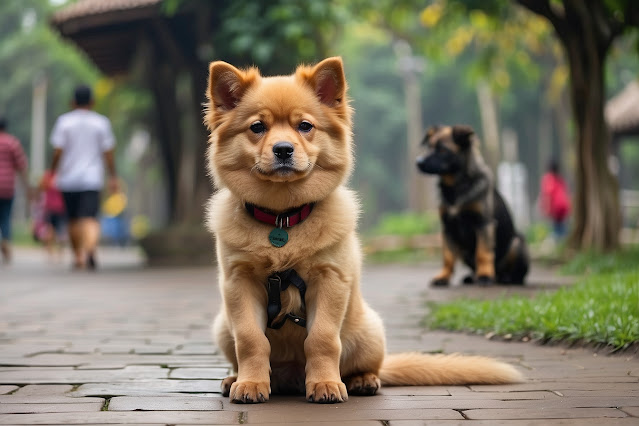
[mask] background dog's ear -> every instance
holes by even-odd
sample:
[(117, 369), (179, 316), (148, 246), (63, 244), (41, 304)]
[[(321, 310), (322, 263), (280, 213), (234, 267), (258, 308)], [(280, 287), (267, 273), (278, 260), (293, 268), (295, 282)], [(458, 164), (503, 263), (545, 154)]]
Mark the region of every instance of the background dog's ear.
[(474, 130), (470, 126), (464, 125), (455, 125), (452, 129), (452, 137), (455, 143), (463, 149), (467, 149), (471, 145), (472, 141), (472, 137), (474, 134)]
[(341, 57), (331, 57), (320, 62), (311, 69), (305, 67), (297, 69), (297, 74), (300, 75), (310, 83), (321, 102), (327, 106), (334, 107), (341, 104), (347, 89), (346, 81), (343, 69), (343, 63)]
[(222, 61), (215, 61), (210, 64), (209, 69), (209, 83), (207, 91), (207, 95), (213, 104), (215, 109), (230, 110), (236, 107), (247, 89), (259, 75), (256, 69), (251, 69), (247, 71), (242, 71), (227, 63)]
[(427, 145), (429, 141), (429, 140), (440, 128), (440, 126), (431, 126), (426, 132), (422, 140), (421, 144), (423, 145)]

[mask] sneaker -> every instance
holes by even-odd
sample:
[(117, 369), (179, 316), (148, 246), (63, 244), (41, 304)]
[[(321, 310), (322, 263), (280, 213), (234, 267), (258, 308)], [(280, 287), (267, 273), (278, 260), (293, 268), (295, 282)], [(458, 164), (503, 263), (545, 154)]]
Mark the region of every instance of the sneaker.
[(11, 250), (8, 244), (3, 242), (0, 246), (0, 251), (2, 254), (2, 259), (4, 264), (10, 264), (11, 262)]
[(95, 259), (95, 255), (94, 253), (90, 253), (87, 258), (87, 269), (95, 271), (97, 269), (97, 265)]

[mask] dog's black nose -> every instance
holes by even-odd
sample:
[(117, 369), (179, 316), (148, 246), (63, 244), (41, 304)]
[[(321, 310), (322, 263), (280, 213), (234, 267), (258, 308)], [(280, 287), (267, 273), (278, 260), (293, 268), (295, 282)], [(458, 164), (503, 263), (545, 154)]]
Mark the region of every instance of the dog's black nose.
[(292, 144), (288, 142), (277, 142), (273, 147), (273, 151), (276, 157), (283, 160), (289, 159), (293, 156), (294, 148)]

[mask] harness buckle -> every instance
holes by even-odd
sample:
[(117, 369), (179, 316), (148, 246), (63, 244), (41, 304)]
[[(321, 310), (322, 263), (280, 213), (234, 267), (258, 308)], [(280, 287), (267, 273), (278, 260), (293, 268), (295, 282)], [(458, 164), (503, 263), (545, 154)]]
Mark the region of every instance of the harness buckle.
[(306, 319), (295, 315), (291, 313), (287, 313), (278, 324), (274, 322), (280, 313), (282, 308), (281, 302), (280, 293), (288, 288), (291, 283), (299, 290), (302, 301), (302, 305), (305, 306), (305, 296), (306, 286), (304, 282), (294, 270), (289, 270), (281, 272), (275, 273), (269, 276), (267, 280), (267, 326), (273, 329), (277, 329), (281, 328), (287, 319), (300, 326), (306, 327)]

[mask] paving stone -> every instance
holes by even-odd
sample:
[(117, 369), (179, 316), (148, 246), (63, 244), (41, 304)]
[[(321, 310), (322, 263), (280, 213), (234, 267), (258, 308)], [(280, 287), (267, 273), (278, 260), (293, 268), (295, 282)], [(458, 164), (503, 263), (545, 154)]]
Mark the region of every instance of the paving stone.
[(124, 366), (133, 364), (138, 365), (158, 365), (189, 366), (194, 365), (203, 366), (219, 364), (221, 357), (215, 358), (204, 355), (185, 355), (181, 356), (169, 355), (114, 354), (109, 355), (103, 354), (86, 354), (46, 353), (27, 358), (2, 358), (2, 364), (7, 366), (16, 365), (20, 366), (45, 367), (51, 366), (66, 367), (64, 366), (72, 367), (119, 363)]
[[(530, 400), (510, 399), (506, 398), (500, 399), (480, 399), (464, 399), (452, 397), (423, 396), (403, 397), (386, 397), (377, 396), (373, 397), (352, 397), (344, 404), (339, 404), (339, 407), (347, 406), (351, 409), (371, 410), (375, 409), (384, 410), (447, 409), (459, 410), (476, 409), (528, 409), (532, 410), (540, 408), (540, 400), (534, 399)], [(590, 407), (595, 408), (604, 408), (622, 406), (639, 406), (639, 400), (632, 397), (609, 397), (601, 396), (597, 397), (563, 398), (551, 398), (543, 400), (543, 409)], [(257, 406), (261, 410), (275, 409), (275, 405), (267, 406), (282, 397), (272, 395), (270, 403), (254, 406), (245, 406), (234, 404), (224, 404), (225, 410), (251, 411)], [(298, 399), (283, 399), (283, 401), (295, 401), (303, 406), (305, 402), (302, 396)]]
[(63, 350), (65, 348), (64, 344), (60, 344), (59, 341), (57, 345), (39, 345), (15, 344), (8, 347), (3, 347), (1, 352), (3, 356), (10, 357), (14, 356), (23, 357), (27, 357), (36, 355), (42, 353), (58, 352)]
[(71, 395), (75, 396), (151, 396), (182, 392), (195, 393), (221, 393), (221, 380), (150, 380), (148, 381), (135, 381), (115, 383), (106, 383), (84, 384), (78, 387)]
[(501, 392), (468, 392), (458, 393), (452, 388), (450, 392), (452, 398), (475, 399), (480, 399), (484, 400), (486, 399), (503, 400), (501, 401), (510, 400), (555, 400), (560, 399), (560, 395), (550, 391), (535, 391)]
[(66, 394), (73, 389), (73, 385), (27, 385), (20, 388), (14, 395), (15, 396), (69, 396)]
[(64, 403), (60, 404), (42, 403), (22, 403), (18, 404), (14, 403), (4, 403), (0, 404), (0, 413), (7, 414), (19, 414), (42, 413), (62, 413), (85, 412), (91, 412), (100, 411), (105, 403), (101, 402)]
[(157, 412), (120, 412), (103, 411), (94, 413), (56, 413), (34, 414), (6, 414), (0, 415), (0, 425), (74, 425), (101, 424), (105, 425), (122, 424), (159, 424), (163, 425), (170, 424), (199, 425), (233, 425), (240, 424), (238, 413), (234, 412), (215, 411), (205, 412), (200, 411), (186, 412), (173, 412), (169, 411)]
[(19, 388), (18, 386), (12, 385), (0, 385), (0, 395), (7, 394), (12, 392)]
[(94, 397), (84, 397), (80, 398), (68, 396), (52, 395), (35, 395), (31, 396), (13, 395), (0, 395), (0, 404), (58, 404), (83, 403), (102, 403), (105, 399)]
[(108, 411), (132, 411), (136, 410), (151, 411), (210, 411), (221, 410), (223, 405), (219, 399), (215, 398), (195, 396), (185, 396), (179, 397), (165, 396), (159, 397), (115, 397), (110, 399)]
[[(347, 421), (342, 419), (338, 423), (341, 426), (380, 426), (381, 422), (377, 420), (357, 420)], [(324, 426), (335, 425), (336, 423), (334, 420), (328, 421), (314, 420), (316, 421), (304, 421), (302, 426)], [(299, 426), (300, 422), (283, 422), (277, 423), (280, 426)], [(253, 423), (248, 424), (259, 424), (263, 422)], [(175, 425), (178, 426), (187, 426), (185, 425)]]
[(486, 426), (600, 426), (604, 425), (627, 426), (636, 426), (636, 419), (630, 418), (616, 418), (612, 419), (588, 418), (576, 418), (574, 419), (527, 419), (523, 420), (517, 419), (499, 420), (501, 419), (479, 420), (460, 420), (462, 421), (446, 420), (431, 421), (427, 420), (397, 420), (389, 422), (389, 426)]
[[(584, 389), (564, 389), (560, 391), (556, 391), (562, 396), (569, 397), (574, 397), (589, 396), (587, 397), (597, 396), (601, 389), (582, 390)], [(610, 389), (606, 390), (606, 395), (610, 397), (623, 397), (627, 396), (639, 398), (639, 385), (635, 384), (633, 389)]]
[(260, 424), (264, 423), (279, 424), (284, 420), (290, 422), (296, 422), (300, 424), (320, 419), (324, 422), (335, 424), (340, 424), (345, 421), (360, 420), (372, 420), (381, 421), (386, 420), (417, 419), (430, 419), (434, 420), (451, 419), (463, 419), (463, 416), (458, 412), (453, 410), (433, 409), (394, 410), (384, 409), (370, 409), (362, 410), (358, 409), (342, 408), (343, 403), (339, 405), (326, 405), (317, 407), (291, 408), (286, 408), (285, 415), (278, 410), (258, 411), (251, 411), (247, 413), (246, 420), (246, 424)]
[(133, 352), (137, 354), (168, 354), (172, 352), (176, 345), (166, 344), (147, 344), (143, 345), (134, 346)]
[(75, 366), (76, 370), (114, 370), (123, 369), (127, 366), (125, 363), (121, 363), (115, 362), (111, 363), (107, 361), (103, 362), (93, 363), (86, 365), (81, 365), (76, 367)]
[(635, 417), (639, 417), (639, 407), (635, 406), (633, 407), (623, 407), (620, 409), (629, 415)]
[(223, 379), (230, 375), (230, 368), (178, 368), (171, 371), (168, 378), (175, 379)]
[(608, 391), (613, 390), (635, 390), (639, 387), (637, 383), (585, 383), (579, 382), (567, 381), (565, 382), (537, 382), (508, 385), (471, 385), (469, 388), (476, 392), (509, 392), (526, 391), (543, 390), (562, 391), (571, 389), (576, 390)]
[(198, 354), (203, 354), (201, 355), (211, 354), (211, 355), (216, 353), (217, 349), (215, 346), (210, 343), (205, 344), (188, 344), (182, 345), (182, 347), (174, 350), (173, 353), (176, 354), (191, 354), (189, 355)]
[[(425, 396), (423, 395), (436, 396), (450, 396), (451, 394), (447, 387), (443, 387), (437, 386), (428, 387), (420, 386), (422, 387), (412, 386), (399, 386), (397, 387), (383, 387), (378, 391), (378, 395), (401, 396), (413, 396), (418, 395)], [(467, 390), (467, 388), (463, 388)]]
[(118, 344), (102, 344), (96, 348), (96, 351), (103, 354), (132, 354), (134, 351), (134, 345)]
[(539, 408), (535, 409), (499, 409), (501, 410), (489, 409), (463, 410), (463, 414), (470, 420), (481, 419), (553, 419), (586, 418), (599, 418), (601, 423), (608, 418), (620, 418), (627, 417), (627, 414), (620, 410), (612, 408), (554, 408), (541, 410)]
[(26, 384), (35, 383), (90, 383), (110, 381), (118, 382), (122, 381), (160, 379), (168, 377), (169, 370), (161, 368), (158, 366), (128, 366), (123, 369), (115, 370), (74, 370), (69, 368), (63, 367), (56, 369), (43, 369), (33, 368), (21, 370), (0, 372), (0, 383)]

